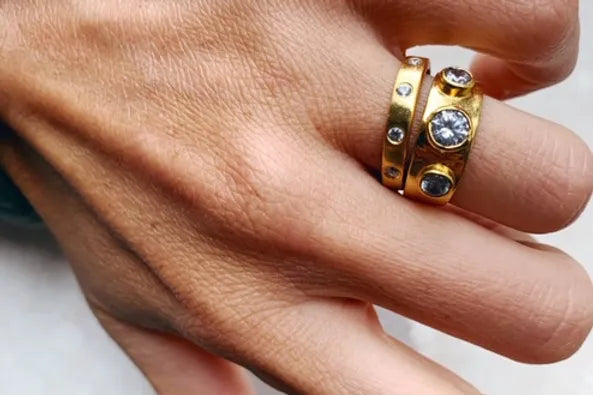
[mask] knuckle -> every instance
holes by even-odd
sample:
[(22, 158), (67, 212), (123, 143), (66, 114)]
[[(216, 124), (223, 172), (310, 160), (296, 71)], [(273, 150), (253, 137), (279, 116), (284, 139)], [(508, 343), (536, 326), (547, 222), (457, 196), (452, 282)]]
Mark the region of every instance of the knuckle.
[(219, 204), (232, 208), (226, 212), (227, 220), (234, 222), (233, 226), (242, 228), (250, 235), (269, 241), (284, 242), (301, 233), (306, 231), (302, 215), (310, 210), (312, 203), (307, 189), (311, 187), (310, 174), (315, 174), (304, 155), (279, 139), (261, 135), (252, 139), (248, 145), (226, 162), (224, 171), (226, 187)]

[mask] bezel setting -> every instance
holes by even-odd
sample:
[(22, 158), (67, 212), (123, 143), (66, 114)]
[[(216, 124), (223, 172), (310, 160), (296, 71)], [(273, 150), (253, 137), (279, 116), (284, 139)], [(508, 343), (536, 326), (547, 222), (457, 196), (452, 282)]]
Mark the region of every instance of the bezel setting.
[(462, 68), (456, 67), (448, 67), (442, 71), (442, 75), (445, 81), (449, 84), (455, 87), (465, 89), (472, 88), (475, 84), (473, 75), (468, 71)]
[(470, 118), (464, 111), (457, 108), (453, 107), (440, 109), (432, 114), (428, 122), (428, 134), (432, 144), (441, 149), (449, 150), (456, 149), (464, 145), (470, 140), (472, 132), (472, 126)]
[(423, 194), (431, 198), (442, 199), (446, 199), (447, 196), (453, 193), (456, 187), (455, 177), (453, 171), (443, 164), (435, 164), (425, 168), (419, 175), (418, 180), (418, 187)]
[(396, 126), (390, 127), (387, 133), (387, 138), (390, 144), (395, 145), (399, 145), (405, 140), (406, 136), (406, 132), (403, 128)]
[(406, 97), (410, 96), (413, 92), (413, 87), (410, 83), (404, 82), (400, 84), (399, 84), (396, 90), (397, 94), (401, 97)]
[(384, 176), (391, 179), (396, 179), (400, 177), (401, 173), (398, 169), (392, 166), (388, 167), (387, 167), (384, 172)]

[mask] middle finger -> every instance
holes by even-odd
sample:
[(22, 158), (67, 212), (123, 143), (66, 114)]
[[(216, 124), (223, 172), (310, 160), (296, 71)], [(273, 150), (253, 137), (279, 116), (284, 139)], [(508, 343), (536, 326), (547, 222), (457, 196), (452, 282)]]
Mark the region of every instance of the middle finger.
[[(557, 361), (570, 355), (578, 349), (593, 325), (593, 287), (587, 274), (579, 264), (559, 251), (512, 240), (448, 210), (438, 210), (406, 200), (394, 199), (393, 194), (369, 177), (352, 161), (342, 160), (325, 183), (328, 189), (322, 198), (317, 198), (318, 207), (308, 209), (310, 227), (301, 235), (300, 245), (314, 246), (313, 258), (336, 271), (327, 281), (336, 296), (353, 297), (377, 304), (441, 330), (517, 360), (534, 363)], [(330, 193), (347, 184), (349, 193)]]

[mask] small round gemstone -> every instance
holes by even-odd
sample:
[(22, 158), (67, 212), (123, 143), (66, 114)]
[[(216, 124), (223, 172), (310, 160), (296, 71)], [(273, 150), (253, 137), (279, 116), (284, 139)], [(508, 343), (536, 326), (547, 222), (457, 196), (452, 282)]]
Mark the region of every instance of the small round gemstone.
[(387, 135), (388, 139), (391, 144), (397, 145), (401, 143), (404, 140), (405, 136), (405, 132), (402, 128), (398, 127), (393, 127), (388, 130)]
[(433, 173), (427, 173), (421, 178), (420, 186), (423, 192), (428, 195), (434, 197), (440, 197), (448, 194), (452, 188), (453, 184), (451, 180), (447, 177), (441, 174)]
[(397, 88), (397, 94), (402, 97), (406, 97), (410, 95), (413, 91), (413, 87), (408, 83), (404, 82), (405, 83), (401, 83)]
[(408, 64), (414, 66), (419, 66), (423, 63), (422, 59), (416, 57), (412, 57), (407, 60), (407, 62)]
[(384, 174), (386, 177), (394, 179), (399, 177), (401, 173), (400, 172), (397, 168), (393, 167), (389, 167), (385, 169)]
[(433, 138), (438, 144), (446, 148), (449, 148), (458, 146), (465, 142), (468, 138), (470, 133), (471, 127), (470, 121), (464, 113), (458, 110), (450, 109), (442, 110), (435, 114), (430, 122), (430, 131)]
[(473, 79), (471, 74), (467, 71), (463, 69), (451, 67), (445, 70), (444, 73), (445, 79), (450, 83), (457, 86), (466, 87), (470, 85)]

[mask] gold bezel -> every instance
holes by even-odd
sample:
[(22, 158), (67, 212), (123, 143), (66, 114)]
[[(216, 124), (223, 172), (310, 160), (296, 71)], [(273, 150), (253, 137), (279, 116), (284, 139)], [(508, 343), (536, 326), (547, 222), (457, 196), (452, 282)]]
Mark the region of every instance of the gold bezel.
[[(449, 201), (454, 192), (456, 188), (456, 178), (454, 172), (450, 168), (445, 165), (438, 163), (427, 166), (420, 171), (417, 178), (417, 186), (424, 196), (439, 201), (441, 199), (443, 204)], [(434, 174), (446, 177), (451, 183), (451, 187), (447, 193), (440, 196), (436, 196), (426, 193), (422, 187), (422, 182), (424, 177), (429, 174)]]
[[(460, 96), (465, 96), (471, 94), (472, 90), (476, 86), (475, 79), (472, 73), (462, 68), (458, 67), (447, 67), (438, 73), (435, 79), (439, 87), (445, 94), (450, 95), (455, 97)], [(446, 76), (446, 71), (450, 69), (458, 69), (462, 70), (466, 72), (470, 75), (471, 79), (470, 84), (465, 85), (456, 83), (450, 80)]]

